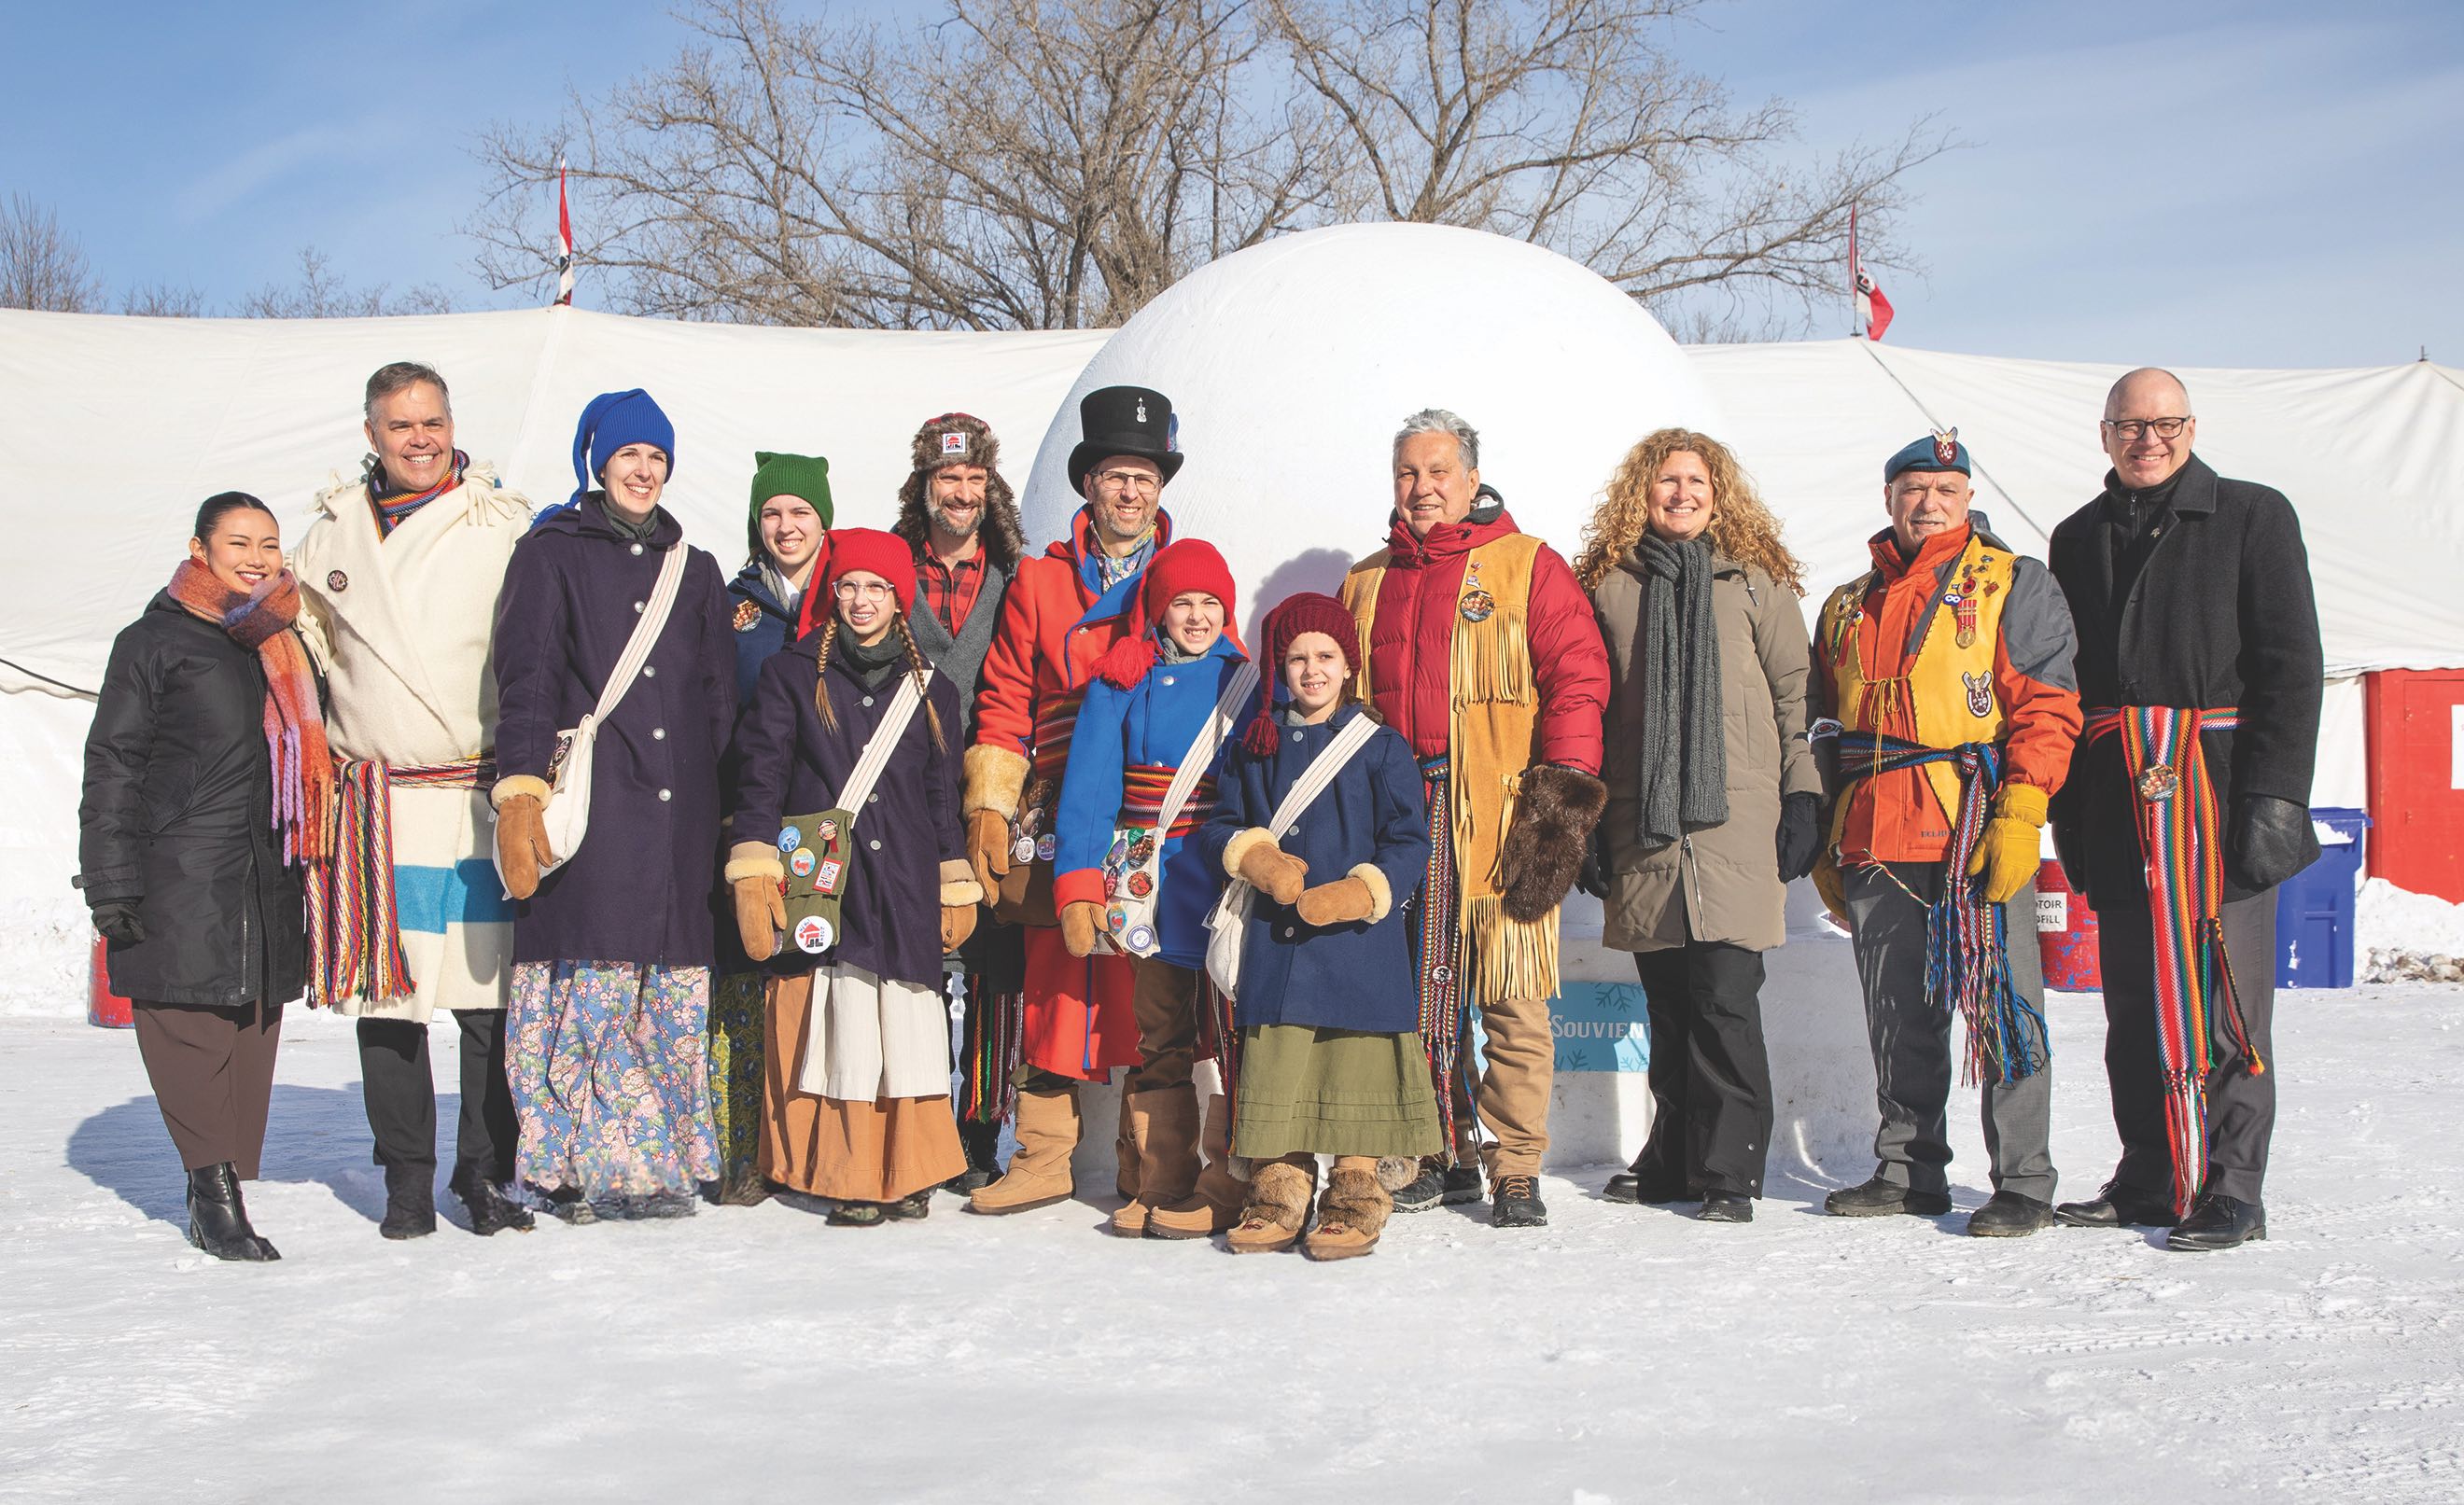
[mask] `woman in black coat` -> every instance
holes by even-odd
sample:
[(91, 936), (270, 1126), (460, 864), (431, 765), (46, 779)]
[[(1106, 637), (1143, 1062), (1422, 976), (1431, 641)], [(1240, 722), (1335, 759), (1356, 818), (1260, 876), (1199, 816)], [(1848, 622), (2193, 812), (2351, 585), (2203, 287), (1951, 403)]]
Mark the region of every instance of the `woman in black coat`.
[[(568, 1218), (690, 1215), (700, 1184), (718, 1177), (703, 1043), (714, 957), (711, 880), (718, 837), (719, 766), (735, 711), (735, 667), (727, 596), (715, 559), (684, 544), (679, 524), (659, 504), (674, 458), (674, 430), (653, 401), (638, 390), (594, 398), (576, 433), (574, 504), (545, 513), (512, 555), (496, 616), (498, 862), (517, 907), (506, 1068), (521, 1126), (517, 1174)], [(650, 601), (667, 557), (686, 550), (675, 598), (640, 670), (595, 735), (586, 840), (571, 854), (551, 850), (546, 822), (560, 734), (592, 712)]]
[(111, 986), (133, 1002), (140, 1050), (169, 1132), (187, 1170), (188, 1240), (217, 1258), (260, 1261), (279, 1257), (250, 1225), (238, 1183), (258, 1176), (283, 1005), (305, 991), (304, 866), (323, 858), (334, 790), (314, 670), (296, 632), (298, 586), (283, 564), (278, 523), (256, 497), (228, 491), (209, 498), (198, 512), (187, 561), (114, 644), (86, 747), (77, 878), (107, 948)]

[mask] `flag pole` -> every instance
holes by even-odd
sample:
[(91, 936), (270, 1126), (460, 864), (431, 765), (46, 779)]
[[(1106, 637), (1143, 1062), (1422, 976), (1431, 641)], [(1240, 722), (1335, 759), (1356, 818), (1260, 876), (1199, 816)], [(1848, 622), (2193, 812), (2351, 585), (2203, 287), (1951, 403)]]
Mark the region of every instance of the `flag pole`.
[(559, 255), (557, 261), (559, 288), (553, 306), (570, 306), (574, 288), (573, 251), (566, 185), (566, 164), (561, 153), (558, 164), (559, 205)]

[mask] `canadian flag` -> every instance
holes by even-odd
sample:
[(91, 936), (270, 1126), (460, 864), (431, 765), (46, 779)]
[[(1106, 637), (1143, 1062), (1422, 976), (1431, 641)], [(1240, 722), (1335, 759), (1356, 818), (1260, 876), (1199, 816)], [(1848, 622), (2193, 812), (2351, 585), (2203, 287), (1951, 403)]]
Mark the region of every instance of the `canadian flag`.
[(565, 185), (566, 164), (561, 156), (559, 164), (559, 229), (560, 248), (557, 265), (559, 291), (555, 304), (567, 306), (571, 304), (574, 286), (572, 239)]
[(1852, 203), (1849, 253), (1855, 313), (1859, 327), (1871, 341), (1881, 339), (1894, 316), (1893, 307), (1875, 280), (1862, 267), (1858, 248), (1856, 207)]

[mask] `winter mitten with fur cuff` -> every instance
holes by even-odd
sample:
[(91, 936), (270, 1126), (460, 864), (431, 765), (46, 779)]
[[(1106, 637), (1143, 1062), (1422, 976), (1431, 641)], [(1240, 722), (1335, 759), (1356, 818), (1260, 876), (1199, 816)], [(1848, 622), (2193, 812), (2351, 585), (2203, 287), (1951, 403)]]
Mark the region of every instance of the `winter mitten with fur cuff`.
[(1605, 805), (1605, 785), (1595, 776), (1561, 764), (1535, 764), (1524, 774), (1516, 811), (1499, 855), (1503, 911), (1508, 919), (1525, 924), (1542, 919), (1561, 903), (1579, 873), (1591, 834)]
[(1295, 911), (1305, 924), (1320, 927), (1382, 920), (1391, 908), (1390, 889), (1383, 873), (1372, 865), (1364, 864), (1354, 866), (1344, 878), (1306, 889), (1297, 897)]
[(1263, 828), (1250, 828), (1234, 836), (1224, 849), (1224, 865), (1227, 875), (1248, 881), (1259, 892), (1278, 904), (1289, 905), (1299, 897), (1307, 880), (1308, 863), (1281, 851), (1272, 835)]

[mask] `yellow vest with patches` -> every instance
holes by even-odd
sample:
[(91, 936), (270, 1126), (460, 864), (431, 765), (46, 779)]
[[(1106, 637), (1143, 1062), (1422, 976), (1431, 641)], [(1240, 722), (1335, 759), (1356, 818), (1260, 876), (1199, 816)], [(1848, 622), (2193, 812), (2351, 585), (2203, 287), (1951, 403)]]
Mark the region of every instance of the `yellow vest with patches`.
[[(1815, 640), (1829, 668), (1835, 694), (1834, 714), (1847, 731), (1884, 731), (1895, 703), (1904, 700), (1913, 712), (1915, 742), (1929, 748), (1950, 749), (1970, 743), (2001, 741), (2006, 721), (1993, 681), (2002, 610), (2011, 597), (2014, 555), (1976, 533), (1954, 560), (1925, 617), (1922, 641), (1903, 676), (1870, 678), (1860, 659), (1856, 629), (1867, 596), (1879, 582), (1872, 572), (1837, 589), (1824, 602)], [(1947, 820), (1954, 818), (1961, 800), (1961, 779), (1954, 763), (1933, 762), (1921, 767)], [(1836, 845), (1843, 832), (1850, 799), (1836, 801), (1829, 839)], [(1964, 644), (1959, 630), (1962, 608), (1973, 603), (1973, 629)]]
[[(1551, 996), (1558, 990), (1558, 917), (1555, 909), (1536, 922), (1515, 922), (1503, 913), (1499, 858), (1525, 771), (1538, 760), (1538, 696), (1529, 643), (1529, 608), (1533, 568), (1543, 541), (1529, 534), (1512, 533), (1471, 551), (1458, 591), (1449, 647), (1449, 784), (1453, 850), (1459, 888), (1457, 970), (1477, 1001)], [(1356, 622), (1361, 670), (1352, 682), (1353, 699), (1371, 704), (1371, 638), (1380, 585), (1391, 561), (1391, 550), (1380, 550), (1349, 571), (1338, 595)], [(1488, 597), (1486, 614), (1476, 622), (1463, 609), (1476, 594)]]

